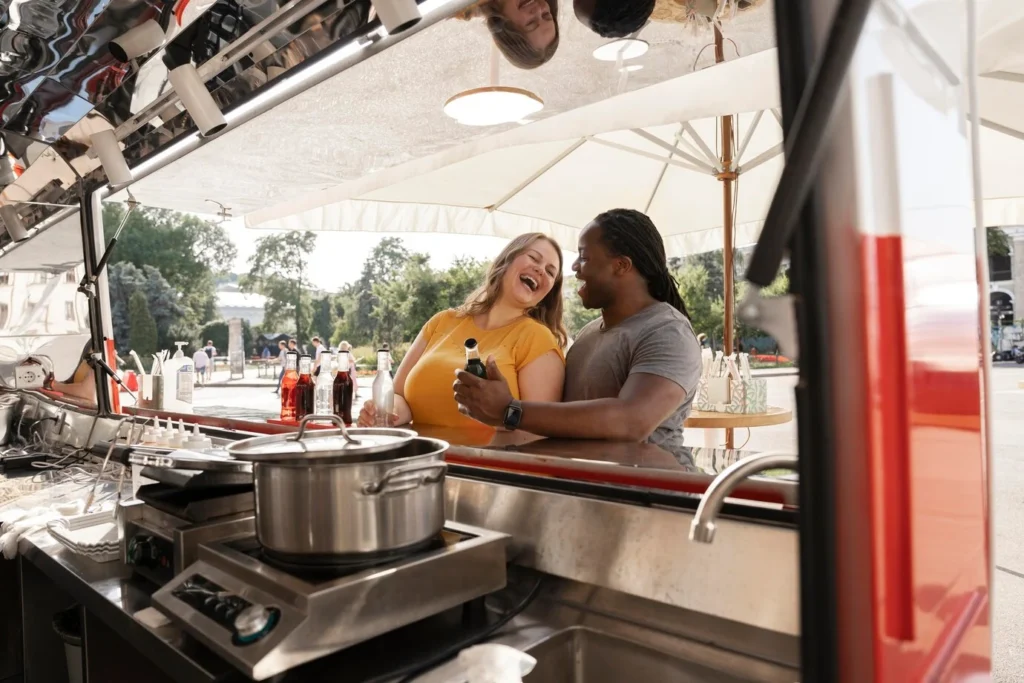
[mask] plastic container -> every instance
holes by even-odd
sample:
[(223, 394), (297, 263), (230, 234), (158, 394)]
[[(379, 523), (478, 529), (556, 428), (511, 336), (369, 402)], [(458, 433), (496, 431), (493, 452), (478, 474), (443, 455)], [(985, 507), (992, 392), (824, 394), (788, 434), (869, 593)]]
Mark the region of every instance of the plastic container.
[(195, 369), (193, 359), (185, 356), (182, 349), (186, 342), (174, 342), (178, 348), (173, 357), (167, 360), (163, 368), (163, 409), (168, 412), (185, 413), (192, 413), (193, 407), (193, 394)]

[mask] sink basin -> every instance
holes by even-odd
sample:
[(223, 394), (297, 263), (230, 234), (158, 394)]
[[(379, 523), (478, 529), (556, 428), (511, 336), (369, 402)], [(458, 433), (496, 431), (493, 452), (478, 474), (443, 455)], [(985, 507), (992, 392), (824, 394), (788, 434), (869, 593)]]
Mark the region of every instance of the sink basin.
[(652, 683), (749, 683), (750, 679), (742, 679), (693, 662), (686, 661), (633, 642), (583, 627), (575, 627), (557, 633), (526, 651), (538, 661), (535, 669), (524, 678), (524, 683), (621, 683), (625, 681), (646, 681)]

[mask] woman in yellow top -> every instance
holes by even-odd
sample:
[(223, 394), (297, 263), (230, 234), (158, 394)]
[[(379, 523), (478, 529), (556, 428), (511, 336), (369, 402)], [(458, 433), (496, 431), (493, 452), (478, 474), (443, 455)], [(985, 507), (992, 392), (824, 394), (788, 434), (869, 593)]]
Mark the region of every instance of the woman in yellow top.
[[(441, 312), (426, 323), (405, 356), (395, 376), (395, 425), (411, 423), (479, 429), (479, 423), (460, 414), (451, 392), (455, 371), (466, 366), (465, 341), (471, 338), (477, 340), (482, 359), (492, 355), (517, 400), (561, 401), (564, 380), (564, 351), (566, 335), (562, 320), (562, 256), (560, 248), (542, 233), (530, 233), (513, 239), (492, 264), (482, 286), (472, 294), (461, 308)], [(358, 421), (360, 426), (372, 426), (375, 417), (373, 402), (368, 400), (363, 406)]]

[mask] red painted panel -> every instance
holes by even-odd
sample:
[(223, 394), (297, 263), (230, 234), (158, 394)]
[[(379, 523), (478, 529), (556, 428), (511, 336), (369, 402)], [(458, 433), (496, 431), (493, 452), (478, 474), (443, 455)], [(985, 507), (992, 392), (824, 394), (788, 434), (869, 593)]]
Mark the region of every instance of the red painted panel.
[(863, 236), (861, 258), (864, 292), (867, 415), (871, 466), (869, 522), (872, 528), (872, 586), (875, 599), (875, 681), (893, 682), (962, 680), (990, 671), (989, 578), (980, 377), (978, 369), (979, 314), (974, 255), (950, 250), (936, 253), (936, 245), (893, 236)]

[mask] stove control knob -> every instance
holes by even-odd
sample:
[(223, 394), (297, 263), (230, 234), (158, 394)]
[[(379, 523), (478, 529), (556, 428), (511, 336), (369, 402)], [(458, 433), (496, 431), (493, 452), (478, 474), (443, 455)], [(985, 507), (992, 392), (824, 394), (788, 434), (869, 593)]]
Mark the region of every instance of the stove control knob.
[(260, 605), (250, 605), (236, 615), (234, 622), (234, 627), (238, 641), (242, 643), (251, 643), (261, 638), (272, 629), (276, 622), (277, 611)]

